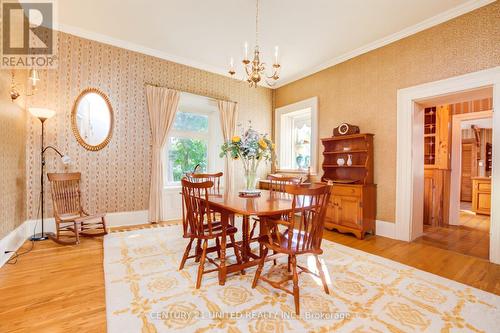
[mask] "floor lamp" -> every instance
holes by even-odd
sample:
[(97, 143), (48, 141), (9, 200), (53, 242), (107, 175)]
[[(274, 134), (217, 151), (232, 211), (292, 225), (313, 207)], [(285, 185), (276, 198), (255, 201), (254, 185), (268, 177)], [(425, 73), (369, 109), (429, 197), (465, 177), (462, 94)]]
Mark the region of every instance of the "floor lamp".
[(45, 152), (49, 149), (54, 150), (60, 157), (64, 165), (70, 164), (71, 160), (68, 156), (62, 154), (55, 147), (51, 146), (44, 146), (44, 125), (45, 121), (55, 115), (55, 111), (49, 109), (39, 108), (29, 108), (29, 112), (40, 120), (42, 128), (41, 137), (41, 148), (40, 153), (41, 159), (40, 174), (40, 178), (41, 218), (41, 233), (35, 234), (29, 239), (32, 241), (40, 241), (48, 239), (49, 234), (44, 232), (44, 184), (45, 162)]

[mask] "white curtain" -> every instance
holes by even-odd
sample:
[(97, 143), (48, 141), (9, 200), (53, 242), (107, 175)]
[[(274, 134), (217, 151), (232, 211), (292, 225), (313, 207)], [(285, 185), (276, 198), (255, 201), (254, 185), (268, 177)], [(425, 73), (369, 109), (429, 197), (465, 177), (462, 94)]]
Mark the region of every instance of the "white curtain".
[(152, 154), (151, 177), (150, 191), (149, 210), (149, 222), (160, 222), (162, 219), (161, 213), (163, 210), (163, 204), (162, 195), (164, 184), (163, 178), (162, 153), (162, 149), (166, 142), (168, 132), (173, 123), (179, 102), (180, 92), (162, 87), (146, 86), (147, 105), (150, 118), (150, 123), (152, 139)]
[[(238, 115), (238, 108), (236, 102), (222, 101), (218, 101), (218, 106), (220, 113), (220, 120), (223, 138), (225, 142), (226, 141), (231, 140), (235, 134)], [(232, 189), (233, 185), (234, 161), (229, 157), (225, 159), (225, 191), (226, 193)]]

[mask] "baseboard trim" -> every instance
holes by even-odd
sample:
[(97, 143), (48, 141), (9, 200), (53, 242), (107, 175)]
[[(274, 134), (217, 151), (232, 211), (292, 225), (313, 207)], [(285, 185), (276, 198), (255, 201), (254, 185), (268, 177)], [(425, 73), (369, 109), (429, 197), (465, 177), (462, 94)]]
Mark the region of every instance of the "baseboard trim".
[(27, 238), (27, 234), (26, 227), (28, 223), (24, 222), (8, 234), (4, 238), (0, 239), (0, 268), (14, 255), (14, 252), (9, 253), (5, 254), (5, 251), (16, 251), (22, 246), (24, 242)]
[[(14, 255), (14, 252), (5, 254), (5, 251), (16, 251), (22, 246), (25, 241), (35, 233), (41, 233), (41, 219), (36, 219), (34, 220), (27, 220), (20, 225), (6, 236), (0, 240), (0, 268)], [(146, 210), (140, 211), (117, 212), (105, 214), (108, 227), (130, 226), (148, 223), (148, 211)], [(44, 221), (44, 232), (55, 232), (55, 223), (54, 218), (46, 218)]]
[(396, 224), (392, 222), (389, 222), (381, 220), (376, 220), (376, 235), (394, 239), (398, 239), (396, 237)]

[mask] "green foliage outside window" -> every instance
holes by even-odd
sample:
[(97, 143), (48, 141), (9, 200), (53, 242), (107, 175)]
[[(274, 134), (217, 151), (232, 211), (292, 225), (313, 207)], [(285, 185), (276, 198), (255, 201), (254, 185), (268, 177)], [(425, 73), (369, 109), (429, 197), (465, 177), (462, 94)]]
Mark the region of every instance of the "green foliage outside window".
[(169, 161), (171, 164), (173, 181), (180, 181), (186, 172), (192, 172), (196, 165), (200, 164), (200, 171), (206, 171), (207, 165), (207, 144), (203, 140), (184, 138), (171, 138), (171, 143), (169, 153)]

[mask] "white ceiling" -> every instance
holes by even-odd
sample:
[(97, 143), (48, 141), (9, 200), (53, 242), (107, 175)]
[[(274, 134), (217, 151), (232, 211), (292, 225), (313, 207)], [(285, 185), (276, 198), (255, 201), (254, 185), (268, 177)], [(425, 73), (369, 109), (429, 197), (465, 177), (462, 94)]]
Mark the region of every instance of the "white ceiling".
[[(66, 32), (141, 52), (217, 73), (227, 74), (230, 56), (237, 62), (242, 58), (244, 41), (248, 41), (252, 50), (255, 37), (255, 0), (58, 0), (59, 29)], [(260, 44), (264, 62), (271, 62), (275, 45), (280, 45), (282, 73), (279, 86), (289, 82), (414, 33), (457, 16), (491, 2), (492, 0), (274, 0), (261, 0), (260, 31)]]
[(484, 128), (491, 129), (493, 124), (492, 120), (492, 116), (488, 118), (476, 119), (472, 120), (462, 121), (461, 124), (461, 128), (464, 129), (468, 129), (472, 127), (474, 125), (478, 127), (479, 128)]

